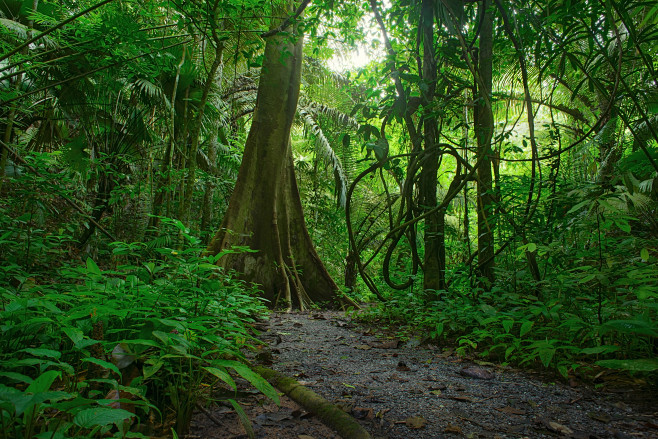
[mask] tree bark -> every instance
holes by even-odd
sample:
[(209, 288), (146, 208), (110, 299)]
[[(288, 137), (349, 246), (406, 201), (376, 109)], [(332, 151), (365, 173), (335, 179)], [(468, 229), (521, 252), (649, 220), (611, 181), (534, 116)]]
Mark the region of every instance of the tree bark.
[(482, 161), (477, 173), (478, 253), (479, 275), (487, 280), (490, 285), (494, 282), (494, 225), (492, 216), (495, 198), (492, 189), (492, 160), (493, 114), (490, 102), (492, 82), (493, 34), (493, 16), (490, 10), (491, 1), (485, 0), (482, 6), (483, 17), (480, 33), (480, 38), (478, 62), (478, 70), (482, 84), (478, 89), (478, 103), (474, 110), (474, 117), (478, 159)]
[[(423, 60), (422, 69), (423, 79), (428, 87), (422, 98), (423, 110), (424, 158), (420, 175), (420, 185), (419, 189), (422, 206), (427, 212), (437, 206), (437, 180), (439, 155), (436, 149), (436, 144), (438, 137), (438, 123), (435, 115), (434, 98), (437, 76), (437, 66), (435, 58), (433, 25), (434, 21), (434, 0), (423, 0), (421, 12), (421, 23), (423, 50)], [(446, 288), (445, 279), (445, 255), (444, 212), (435, 212), (425, 219), (424, 241), (425, 247), (423, 270), (424, 268), (423, 286), (425, 291), (434, 291)]]
[(350, 301), (339, 296), (337, 286), (318, 257), (307, 231), (295, 177), (290, 142), (290, 131), (296, 111), (300, 85), (303, 37), (297, 33), (293, 42), (290, 36), (275, 35), (267, 40), (252, 125), (246, 142), (244, 155), (233, 194), (221, 227), (209, 244), (206, 252), (215, 255), (234, 246), (248, 247), (252, 250), (225, 254), (217, 263), (224, 267), (234, 269), (246, 280), (259, 284), (270, 306), (305, 309), (311, 302), (323, 302), (330, 306)]

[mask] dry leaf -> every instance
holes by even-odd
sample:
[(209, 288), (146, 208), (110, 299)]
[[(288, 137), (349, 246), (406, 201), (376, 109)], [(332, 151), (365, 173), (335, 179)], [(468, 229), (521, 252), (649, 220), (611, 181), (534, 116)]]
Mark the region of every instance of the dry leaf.
[(373, 419), (374, 417), (374, 412), (372, 408), (353, 407), (352, 414), (355, 419)]
[(314, 437), (309, 435), (301, 434), (302, 435), (298, 435), (298, 439), (315, 439)]
[(366, 350), (372, 349), (371, 348), (371, 346), (365, 345), (358, 345), (354, 346), (355, 349)]
[(399, 345), (399, 340), (387, 340), (389, 341), (378, 342), (372, 341), (368, 342), (368, 345), (374, 348), (387, 349), (397, 349)]
[(412, 370), (404, 363), (405, 362), (400, 361), (397, 366), (396, 370), (399, 371), (403, 371), (407, 372)]
[(525, 415), (526, 412), (520, 409), (515, 408), (508, 406), (506, 406), (502, 408), (496, 408), (496, 410), (502, 412), (502, 413), (520, 415)]
[(470, 397), (464, 396), (455, 396), (449, 398), (457, 401), (468, 402), (473, 402), (473, 401)]
[(462, 429), (458, 426), (448, 424), (444, 431), (444, 433), (462, 434)]
[(611, 420), (611, 416), (604, 412), (588, 412), (587, 414), (591, 419), (599, 421), (603, 423), (609, 423)]
[(405, 420), (405, 424), (408, 428), (415, 429), (419, 429), (423, 428), (426, 424), (427, 423), (426, 419), (420, 416), (416, 416), (414, 417), (410, 417)]
[(458, 372), (463, 376), (478, 379), (489, 380), (494, 378), (496, 376), (488, 370), (478, 367), (474, 366), (467, 367), (463, 368)]
[(549, 421), (548, 424), (549, 429), (558, 433), (564, 434), (565, 435), (569, 435), (573, 433), (573, 430), (561, 424), (555, 422)]

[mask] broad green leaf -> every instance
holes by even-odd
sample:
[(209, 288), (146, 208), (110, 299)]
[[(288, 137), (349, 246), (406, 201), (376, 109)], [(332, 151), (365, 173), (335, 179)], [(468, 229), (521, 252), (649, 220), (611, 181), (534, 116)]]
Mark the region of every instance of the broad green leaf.
[(160, 359), (149, 359), (144, 363), (143, 370), (144, 379), (150, 378), (152, 376), (157, 373), (164, 364), (164, 362)]
[(543, 365), (546, 367), (548, 367), (552, 360), (556, 351), (556, 349), (552, 347), (543, 347), (538, 350), (538, 353)]
[(503, 320), (502, 323), (502, 325), (506, 333), (509, 333), (512, 328), (514, 324), (514, 320)]
[(534, 243), (529, 243), (527, 246), (527, 251), (530, 252), (535, 252), (537, 249), (537, 245)]
[(118, 375), (121, 376), (121, 372), (117, 366), (110, 362), (92, 357), (86, 357), (88, 358), (84, 358), (80, 361), (85, 362), (89, 362), (97, 365), (106, 369), (110, 370), (114, 372)]
[(215, 360), (213, 364), (232, 369), (243, 378), (250, 382), (255, 388), (271, 399), (278, 405), (280, 404), (279, 396), (275, 389), (262, 377), (254, 372), (245, 365), (237, 361), (225, 360)]
[(649, 252), (647, 248), (643, 248), (640, 253), (640, 255), (643, 261), (647, 262), (649, 259)]
[(444, 324), (443, 322), (439, 322), (436, 326), (436, 337), (440, 337), (443, 334), (444, 330)]
[(621, 333), (632, 333), (654, 337), (658, 337), (658, 327), (655, 323), (651, 324), (642, 320), (612, 320), (602, 325), (603, 328), (617, 331)]
[(558, 371), (565, 379), (568, 378), (568, 369), (566, 365), (559, 365), (557, 369), (558, 369)]
[(61, 352), (50, 349), (42, 348), (25, 348), (19, 352), (25, 352), (30, 354), (36, 357), (46, 357), (50, 358), (57, 359), (61, 358)]
[(62, 328), (62, 330), (71, 340), (75, 346), (84, 339), (84, 335), (83, 333), (80, 329), (71, 327), (66, 327)]
[(530, 331), (534, 324), (534, 322), (530, 321), (524, 321), (521, 326), (520, 331), (520, 336), (522, 337)]
[(97, 275), (101, 275), (101, 271), (97, 264), (91, 258), (87, 258), (86, 262), (87, 272), (93, 274)]
[(0, 376), (3, 376), (10, 379), (18, 382), (22, 382), (28, 384), (32, 383), (34, 380), (30, 377), (20, 373), (7, 371), (8, 372), (0, 372)]
[(204, 367), (204, 370), (223, 381), (227, 384), (234, 390), (238, 389), (237, 388), (236, 384), (230, 375), (226, 371), (213, 367)]
[(29, 385), (25, 391), (27, 393), (39, 393), (47, 391), (51, 386), (54, 381), (61, 376), (61, 372), (59, 371), (50, 370), (43, 373), (38, 377)]
[(652, 372), (658, 370), (658, 359), (636, 359), (634, 360), (605, 360), (597, 361), (596, 364), (603, 367), (614, 369), (618, 369), (637, 372)]
[(240, 405), (233, 399), (229, 399), (229, 400), (236, 412), (245, 431), (250, 439), (255, 439), (255, 434), (249, 418)]
[(104, 407), (97, 408), (92, 408), (83, 410), (76, 414), (72, 422), (82, 428), (91, 428), (95, 426), (99, 426), (118, 425), (124, 421), (134, 416), (131, 412), (121, 409), (108, 408)]
[(611, 345), (603, 345), (605, 346), (601, 346), (590, 348), (586, 348), (581, 350), (580, 353), (587, 355), (606, 353), (609, 353), (614, 352), (619, 350), (620, 348), (619, 346)]

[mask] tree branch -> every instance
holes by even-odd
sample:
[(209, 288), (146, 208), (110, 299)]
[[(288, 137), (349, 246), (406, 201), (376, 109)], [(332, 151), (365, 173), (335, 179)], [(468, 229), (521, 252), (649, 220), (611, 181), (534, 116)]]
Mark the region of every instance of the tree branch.
[(300, 16), (310, 2), (312, 0), (304, 0), (299, 6), (296, 10), (293, 15), (289, 16), (282, 24), (275, 28), (261, 34), (260, 35), (261, 38), (266, 38), (274, 35), (287, 29), (292, 23), (292, 22)]

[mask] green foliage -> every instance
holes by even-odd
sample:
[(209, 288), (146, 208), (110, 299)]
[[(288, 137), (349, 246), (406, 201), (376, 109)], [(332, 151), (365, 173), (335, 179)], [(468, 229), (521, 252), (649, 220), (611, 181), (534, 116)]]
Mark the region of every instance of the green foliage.
[[(179, 434), (186, 432), (197, 400), (209, 397), (202, 384), (236, 386), (231, 375), (239, 375), (278, 403), (278, 395), (270, 385), (246, 366), (240, 350), (254, 341), (247, 325), (265, 309), (255, 296), (256, 291), (215, 265), (216, 258), (201, 257), (200, 243), (179, 221), (162, 218), (162, 231), (180, 234), (186, 243), (180, 248), (152, 247), (147, 243), (112, 243), (112, 252), (117, 267), (100, 266), (89, 257), (83, 265), (72, 262), (46, 273), (32, 273), (14, 264), (2, 264), (5, 272), (0, 288), (1, 312), (0, 371), (4, 384), (0, 386), (0, 411), (4, 433), (12, 437), (96, 437), (110, 432), (115, 437), (125, 437), (132, 424), (149, 424), (149, 416), (159, 418), (159, 425), (173, 425)], [(3, 230), (20, 231), (20, 222), (3, 217)], [(9, 234), (0, 245), (3, 251), (18, 244)], [(37, 234), (32, 239), (40, 242), (44, 237)], [(153, 429), (155, 425), (146, 425), (141, 431)]]

